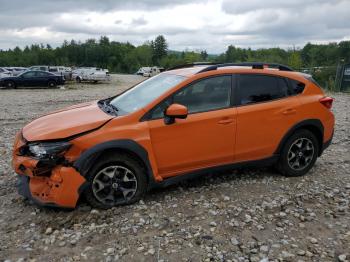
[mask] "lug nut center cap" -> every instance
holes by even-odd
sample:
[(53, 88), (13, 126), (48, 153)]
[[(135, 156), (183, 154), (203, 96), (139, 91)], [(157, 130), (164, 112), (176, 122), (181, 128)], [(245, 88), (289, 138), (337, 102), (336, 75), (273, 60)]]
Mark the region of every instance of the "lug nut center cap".
[(112, 183), (112, 187), (113, 189), (117, 189), (118, 188), (118, 184), (116, 183)]

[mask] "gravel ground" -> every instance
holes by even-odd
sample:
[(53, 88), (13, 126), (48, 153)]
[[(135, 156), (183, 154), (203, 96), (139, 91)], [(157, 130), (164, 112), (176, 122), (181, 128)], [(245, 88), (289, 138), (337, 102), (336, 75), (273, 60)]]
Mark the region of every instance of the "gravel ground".
[(33, 206), (16, 193), (16, 178), (11, 168), (11, 149), (14, 135), (24, 124), (46, 112), (78, 103), (110, 96), (143, 79), (137, 76), (115, 75), (111, 84), (76, 84), (66, 85), (65, 89), (47, 90), (0, 90), (1, 111), (0, 116), (1, 129), (0, 142), (0, 260), (23, 261), (242, 261), (350, 261), (350, 151), (350, 94), (334, 94), (335, 99), (334, 110), (336, 117), (336, 130), (333, 144), (322, 156), (308, 175), (297, 178), (286, 178), (269, 169), (248, 169), (209, 174), (200, 179), (189, 181), (163, 189), (150, 192), (143, 201), (133, 205), (120, 207), (105, 211), (91, 209), (87, 204), (81, 202), (78, 208), (71, 212)]

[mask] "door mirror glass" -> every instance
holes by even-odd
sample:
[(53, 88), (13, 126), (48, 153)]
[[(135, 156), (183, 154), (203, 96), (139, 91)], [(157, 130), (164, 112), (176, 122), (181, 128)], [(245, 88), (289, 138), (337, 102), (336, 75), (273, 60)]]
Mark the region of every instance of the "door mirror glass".
[(172, 104), (166, 109), (165, 114), (165, 122), (166, 124), (170, 124), (174, 123), (176, 118), (183, 119), (187, 118), (188, 112), (188, 110), (186, 106), (179, 104)]

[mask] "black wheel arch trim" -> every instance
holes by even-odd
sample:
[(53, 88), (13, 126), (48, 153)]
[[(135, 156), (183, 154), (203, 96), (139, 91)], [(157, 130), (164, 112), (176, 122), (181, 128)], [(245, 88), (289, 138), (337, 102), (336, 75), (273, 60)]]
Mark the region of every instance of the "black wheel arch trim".
[(319, 149), (318, 156), (322, 155), (323, 149), (323, 147), (324, 127), (322, 123), (319, 119), (308, 119), (297, 123), (291, 128), (288, 131), (283, 137), (278, 146), (274, 154), (280, 154), (284, 145), (290, 136), (297, 130), (302, 128), (309, 129), (311, 127), (317, 130), (318, 130), (319, 133), (321, 137), (317, 137), (318, 140), (322, 139), (319, 142)]
[(83, 176), (85, 176), (92, 166), (94, 162), (104, 151), (113, 149), (118, 150), (124, 150), (136, 155), (143, 163), (146, 168), (147, 173), (148, 185), (149, 188), (153, 187), (156, 182), (153, 175), (153, 171), (150, 164), (148, 153), (145, 148), (138, 143), (133, 140), (129, 139), (122, 139), (120, 140), (113, 140), (98, 144), (94, 146), (82, 153), (80, 157), (75, 161), (73, 165), (79, 173)]

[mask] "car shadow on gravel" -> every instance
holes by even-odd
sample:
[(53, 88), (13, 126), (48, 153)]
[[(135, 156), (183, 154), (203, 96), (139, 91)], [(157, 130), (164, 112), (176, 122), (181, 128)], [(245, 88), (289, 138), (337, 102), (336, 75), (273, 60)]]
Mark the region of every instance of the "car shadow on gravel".
[(252, 181), (254, 180), (261, 181), (265, 179), (271, 180), (282, 177), (275, 169), (271, 167), (266, 168), (249, 168), (229, 170), (217, 172), (212, 172), (206, 173), (201, 176), (194, 178), (186, 180), (180, 182), (163, 188), (155, 188), (150, 191), (144, 198), (146, 202), (154, 200), (161, 200), (164, 196), (172, 193), (179, 194), (184, 191), (195, 190), (200, 190), (201, 188), (205, 188), (209, 186), (218, 187), (223, 183), (227, 183), (239, 186), (241, 184), (247, 181)]

